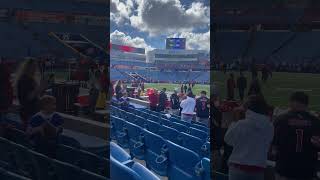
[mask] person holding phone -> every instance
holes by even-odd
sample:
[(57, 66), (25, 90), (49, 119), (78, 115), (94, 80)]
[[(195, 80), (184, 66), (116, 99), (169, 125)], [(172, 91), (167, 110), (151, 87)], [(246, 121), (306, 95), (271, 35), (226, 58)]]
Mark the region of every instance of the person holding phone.
[(308, 110), (309, 96), (303, 92), (296, 92), (291, 95), (289, 102), (289, 111), (276, 118), (274, 123), (275, 129), (275, 133), (272, 150), (276, 157), (276, 180), (289, 180), (293, 179), (298, 180), (311, 180), (316, 176), (318, 156), (317, 152), (320, 150), (320, 143), (319, 139), (320, 133), (320, 120), (311, 114)]

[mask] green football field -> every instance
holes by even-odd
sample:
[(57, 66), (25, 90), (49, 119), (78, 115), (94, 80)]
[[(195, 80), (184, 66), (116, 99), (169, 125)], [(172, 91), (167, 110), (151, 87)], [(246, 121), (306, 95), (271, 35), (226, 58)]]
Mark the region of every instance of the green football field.
[[(168, 92), (169, 91), (171, 92), (176, 88), (178, 88), (179, 93), (180, 92), (181, 84), (164, 83), (146, 83), (145, 86), (145, 88), (155, 88), (159, 90), (163, 89), (161, 88), (166, 88)], [(210, 94), (210, 85), (196, 84), (193, 88), (192, 90), (194, 94), (199, 95), (200, 95), (200, 92), (204, 90), (207, 92), (207, 96), (211, 95)]]
[[(266, 82), (268, 83), (264, 84), (260, 83), (262, 85), (263, 93), (268, 103), (276, 107), (285, 108), (288, 106), (288, 99), (291, 93), (297, 91), (303, 91), (309, 95), (310, 109), (316, 111), (320, 111), (320, 74), (313, 74), (291, 73), (277, 72), (273, 72), (273, 77)], [(218, 88), (219, 93), (223, 100), (226, 96), (226, 81), (228, 77), (230, 72), (228, 72), (225, 74), (222, 72), (212, 72), (211, 77), (215, 83)], [(248, 86), (251, 79), (251, 73), (245, 73), (246, 78), (247, 76)], [(239, 75), (239, 72), (233, 72), (236, 80)], [(235, 94), (236, 98), (239, 98), (237, 89)], [(261, 73), (259, 73), (259, 77), (261, 80)]]

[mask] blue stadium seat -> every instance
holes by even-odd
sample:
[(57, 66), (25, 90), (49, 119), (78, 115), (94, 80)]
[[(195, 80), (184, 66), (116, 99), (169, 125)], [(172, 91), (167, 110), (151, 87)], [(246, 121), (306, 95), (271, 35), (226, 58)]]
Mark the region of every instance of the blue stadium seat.
[(125, 119), (130, 122), (134, 123), (135, 121), (135, 115), (133, 113), (129, 113), (127, 111), (125, 116), (126, 118)]
[(167, 140), (169, 140), (175, 143), (179, 144), (181, 143), (181, 139), (179, 139), (179, 134), (180, 134), (176, 129), (163, 125), (162, 125), (159, 130), (157, 134), (158, 134), (162, 137)]
[(115, 117), (113, 117), (114, 122), (116, 130), (116, 135), (117, 141), (120, 146), (124, 148), (128, 148), (129, 147), (127, 134), (124, 130), (125, 126), (126, 123), (124, 119), (119, 118)]
[(116, 160), (111, 156), (110, 159), (110, 179), (129, 180), (141, 180), (141, 177), (135, 172), (130, 168)]
[(210, 143), (210, 141), (205, 142), (203, 145), (202, 144), (200, 156), (210, 158), (211, 153), (210, 148), (211, 148)]
[(62, 144), (76, 148), (81, 148), (80, 142), (78, 141), (74, 138), (61, 134), (59, 136), (59, 144)]
[(1, 168), (0, 169), (0, 174), (1, 180), (31, 180), (31, 179), (17, 174), (6, 170)]
[(218, 180), (228, 180), (229, 179), (227, 174), (224, 174), (219, 172), (215, 172), (214, 175), (215, 179)]
[(137, 163), (133, 161), (126, 163), (126, 166), (130, 167), (133, 171), (137, 173), (142, 179), (153, 180), (160, 180), (156, 175), (149, 170), (139, 163)]
[(31, 150), (29, 150), (30, 153), (32, 157), (33, 166), (35, 167), (36, 180), (37, 179), (54, 180), (56, 179), (56, 175), (52, 164), (52, 160), (46, 156)]
[(110, 142), (110, 155), (118, 161), (122, 163), (126, 161), (131, 160), (131, 156), (123, 149), (119, 146), (113, 142)]
[(199, 138), (205, 142), (207, 140), (208, 136), (208, 134), (204, 131), (198, 130), (200, 129), (192, 128), (193, 127), (189, 128), (190, 134)]
[(168, 146), (169, 162), (168, 175), (168, 179), (173, 179), (194, 180), (198, 180), (199, 178), (196, 172), (195, 168), (197, 164), (200, 160), (199, 156), (194, 152), (188, 149), (178, 145), (172, 142), (169, 141), (167, 142)]
[(195, 169), (197, 176), (201, 177), (202, 180), (211, 180), (211, 172), (210, 159), (206, 158), (202, 158), (204, 159), (200, 159), (202, 160), (197, 164)]
[(107, 174), (108, 170), (106, 164), (107, 164), (107, 160), (94, 154), (83, 150), (79, 150), (80, 152), (78, 158), (79, 158), (78, 165), (80, 168), (85, 169), (98, 174), (101, 175), (105, 176)]
[(17, 172), (21, 175), (25, 176), (26, 177), (34, 177), (35, 175), (35, 169), (32, 162), (32, 158), (28, 148), (25, 147), (21, 145), (11, 142), (12, 152), (14, 154), (14, 158), (13, 158), (10, 160), (15, 162), (15, 166), (16, 172)]
[(191, 150), (199, 155), (201, 152), (201, 148), (203, 144), (203, 141), (199, 138), (182, 132), (181, 134), (180, 132), (180, 136), (182, 140), (181, 142), (181, 146), (182, 146), (190, 150)]
[(110, 118), (110, 139), (112, 140), (116, 140), (116, 130), (115, 123), (113, 119), (114, 118)]
[(15, 166), (12, 160), (14, 157), (14, 155), (11, 143), (10, 141), (4, 138), (0, 137), (0, 167), (2, 167), (6, 169), (15, 169)]
[(199, 122), (193, 122), (195, 123), (191, 123), (191, 127), (201, 130), (207, 133), (208, 131), (209, 133), (209, 128), (203, 124)]
[(83, 179), (80, 176), (81, 169), (78, 167), (65, 162), (60, 161), (53, 159), (51, 160), (54, 171), (55, 177), (56, 175), (57, 179)]
[(181, 132), (189, 133), (189, 128), (186, 126), (182, 124), (174, 122), (172, 122), (172, 127), (178, 131)]
[[(96, 174), (86, 170), (82, 169), (79, 175), (80, 175), (81, 178), (79, 179), (84, 180), (106, 180), (106, 177)], [(107, 178), (110, 178), (110, 175), (108, 175)]]
[(146, 164), (148, 168), (152, 170), (158, 174), (162, 176), (166, 176), (167, 174), (168, 161), (167, 156), (167, 152), (168, 150), (166, 145), (166, 141), (160, 136), (149, 131), (145, 130), (144, 134), (145, 152), (146, 150), (145, 158)]
[(19, 144), (29, 147), (31, 147), (31, 144), (30, 144), (28, 139), (27, 136), (24, 131), (13, 128), (11, 128), (6, 131), (6, 135), (8, 138), (10, 140)]
[(65, 145), (61, 144), (60, 143), (57, 147), (56, 152), (56, 159), (58, 159), (58, 160), (72, 164), (78, 164), (79, 158), (78, 159), (79, 153), (79, 149), (76, 149), (70, 146)]
[(160, 123), (160, 118), (159, 117), (152, 114), (151, 113), (147, 119), (151, 120), (152, 121)]
[(161, 126), (158, 122), (155, 122), (150, 120), (146, 120), (146, 127), (148, 131), (149, 129), (149, 131), (157, 134), (159, 129)]
[(170, 127), (172, 127), (172, 122), (166, 119), (162, 118), (160, 120), (160, 124), (163, 125)]
[(127, 122), (126, 124), (127, 134), (128, 132), (129, 144), (130, 154), (136, 158), (139, 159), (144, 159), (144, 151), (143, 134), (143, 129), (140, 127), (134, 124)]
[(135, 122), (132, 124), (135, 124), (143, 128), (144, 128), (146, 123), (146, 119), (140, 116), (135, 116)]

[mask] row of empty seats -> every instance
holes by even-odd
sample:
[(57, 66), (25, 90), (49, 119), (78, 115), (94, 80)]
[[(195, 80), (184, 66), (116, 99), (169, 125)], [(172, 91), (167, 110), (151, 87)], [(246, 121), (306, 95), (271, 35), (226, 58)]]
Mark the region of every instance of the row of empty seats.
[[(0, 167), (4, 169), (4, 171), (8, 171), (6, 174), (10, 176), (10, 172), (14, 173), (25, 178), (21, 179), (32, 179), (41, 180), (45, 179), (48, 180), (55, 179), (62, 180), (76, 178), (74, 179), (93, 180), (101, 180), (106, 179), (107, 175), (102, 176), (85, 169), (84, 168), (67, 162), (63, 162), (62, 159), (57, 158), (53, 159), (48, 157), (29, 148), (4, 138), (0, 138), (0, 157)], [(87, 155), (86, 158), (81, 158), (82, 164), (87, 167), (91, 166), (96, 162), (91, 162)], [(69, 158), (77, 158), (80, 157), (74, 154), (70, 157), (70, 153)], [(102, 164), (107, 170), (106, 164), (110, 163), (106, 161)], [(85, 156), (84, 154), (81, 155)], [(65, 154), (62, 155), (65, 156)]]
[(133, 161), (131, 156), (123, 149), (115, 143), (111, 142), (110, 145), (110, 150), (111, 170), (111, 178), (114, 179), (139, 180), (143, 179), (148, 180), (160, 180), (156, 175), (139, 163)]
[[(168, 176), (169, 179), (210, 179), (210, 166), (208, 165), (207, 169), (204, 167), (206, 163), (210, 164), (210, 141), (208, 137), (208, 132), (203, 131), (195, 128), (189, 128), (202, 133), (202, 139), (198, 137), (190, 135), (187, 126), (182, 124), (163, 119), (161, 120), (169, 123), (166, 125), (162, 122), (152, 121), (150, 117), (140, 117), (131, 112), (126, 112), (116, 107), (111, 107), (111, 138), (116, 141), (121, 147), (129, 149), (131, 156), (137, 159), (143, 160), (146, 162), (146, 166), (154, 172), (161, 176)], [(152, 115), (154, 119), (159, 120), (162, 113), (154, 113), (157, 115)], [(140, 113), (148, 114), (141, 110)], [(122, 117), (113, 116), (116, 114)], [(187, 157), (188, 161), (184, 161)], [(135, 111), (132, 108), (131, 111)]]
[[(102, 177), (109, 177), (109, 145), (101, 147), (91, 148), (87, 148), (83, 147), (77, 140), (69, 136), (64, 135), (60, 135), (58, 141), (59, 143), (55, 149), (49, 149), (54, 153), (50, 153), (55, 159), (64, 163), (67, 163), (79, 169), (83, 169), (84, 170)], [(24, 131), (15, 128), (11, 128), (6, 131), (4, 138), (5, 138), (0, 145), (0, 167), (11, 170), (15, 172), (23, 172), (22, 174), (27, 177), (31, 178), (35, 178), (35, 174), (33, 173), (35, 168), (31, 168), (32, 162), (32, 158), (27, 158), (32, 156), (29, 153), (35, 151), (34, 147), (33, 147)], [(12, 126), (21, 127), (21, 123), (13, 119), (7, 119), (7, 122), (11, 124)], [(12, 157), (16, 157), (17, 162), (12, 161)], [(15, 152), (16, 148), (20, 151)], [(64, 130), (69, 132), (71, 130)]]

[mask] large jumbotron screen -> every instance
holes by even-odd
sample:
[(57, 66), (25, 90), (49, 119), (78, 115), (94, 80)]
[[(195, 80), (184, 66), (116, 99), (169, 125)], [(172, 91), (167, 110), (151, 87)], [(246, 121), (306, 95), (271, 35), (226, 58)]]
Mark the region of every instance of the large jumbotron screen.
[(166, 49), (186, 49), (186, 38), (167, 38), (166, 41)]

